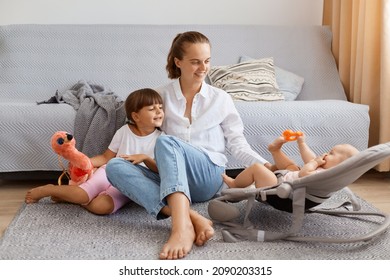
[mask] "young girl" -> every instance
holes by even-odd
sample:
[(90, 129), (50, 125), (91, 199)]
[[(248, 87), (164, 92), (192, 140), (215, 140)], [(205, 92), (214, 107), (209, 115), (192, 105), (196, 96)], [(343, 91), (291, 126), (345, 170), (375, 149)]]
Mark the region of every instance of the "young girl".
[(128, 96), (125, 102), (125, 107), (126, 113), (129, 123), (121, 127), (115, 134), (107, 150), (103, 154), (90, 158), (94, 167), (99, 167), (88, 181), (79, 185), (64, 185), (58, 186), (50, 184), (34, 188), (28, 191), (25, 198), (26, 203), (33, 203), (37, 202), (42, 198), (51, 196), (54, 201), (63, 201), (81, 205), (92, 213), (101, 215), (110, 214), (115, 212), (131, 199), (121, 193), (108, 182), (105, 170), (107, 162), (112, 158), (117, 157), (133, 165), (137, 165), (141, 169), (148, 169), (152, 171), (151, 174), (155, 174), (156, 180), (159, 180), (157, 172), (156, 162), (154, 160), (154, 148), (156, 140), (162, 133), (160, 129), (164, 118), (164, 113), (162, 107), (162, 98), (156, 91), (147, 88), (135, 91)]

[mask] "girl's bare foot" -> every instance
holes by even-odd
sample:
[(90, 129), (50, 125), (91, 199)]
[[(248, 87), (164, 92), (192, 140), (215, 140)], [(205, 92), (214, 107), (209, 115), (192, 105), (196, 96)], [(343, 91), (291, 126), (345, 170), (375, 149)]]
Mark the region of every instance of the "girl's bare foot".
[(227, 184), (229, 188), (235, 188), (237, 187), (235, 183), (235, 179), (234, 179), (230, 177), (225, 174), (222, 174), (223, 181)]
[(55, 196), (51, 196), (51, 200), (54, 202), (67, 202), (65, 200), (61, 199), (60, 198)]
[(165, 259), (172, 260), (184, 258), (190, 251), (194, 242), (196, 236), (194, 227), (191, 222), (185, 226), (179, 229), (173, 227), (169, 238), (167, 242), (163, 247), (159, 255), (160, 259)]
[(39, 200), (45, 197), (50, 196), (47, 192), (47, 188), (55, 187), (54, 186), (53, 184), (49, 184), (47, 185), (46, 185), (34, 188), (28, 191), (25, 197), (25, 202), (29, 204), (38, 202)]
[(269, 143), (268, 149), (271, 153), (277, 151), (281, 149), (284, 143), (286, 143), (286, 141), (283, 136), (281, 136), (277, 138), (270, 144)]

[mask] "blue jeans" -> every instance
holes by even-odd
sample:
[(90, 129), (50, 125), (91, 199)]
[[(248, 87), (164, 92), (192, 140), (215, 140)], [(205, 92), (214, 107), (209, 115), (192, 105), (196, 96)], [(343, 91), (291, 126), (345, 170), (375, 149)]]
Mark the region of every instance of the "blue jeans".
[(155, 151), (155, 158), (159, 170), (158, 174), (140, 165), (135, 165), (127, 161), (120, 158), (115, 158), (109, 161), (106, 168), (107, 177), (111, 184), (132, 200), (146, 209), (148, 213), (159, 219), (165, 217), (159, 213), (163, 207), (167, 205), (166, 198), (169, 195), (176, 192), (181, 192), (185, 194), (191, 203), (208, 201), (215, 196), (222, 186), (223, 181), (221, 176), (225, 168), (214, 164), (209, 158), (206, 153), (174, 136), (164, 136), (159, 137), (156, 142)]

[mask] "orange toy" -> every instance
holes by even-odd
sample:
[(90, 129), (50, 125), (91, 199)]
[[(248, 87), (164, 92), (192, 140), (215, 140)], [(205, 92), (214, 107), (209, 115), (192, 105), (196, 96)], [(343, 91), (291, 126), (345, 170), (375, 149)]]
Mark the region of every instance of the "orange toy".
[(303, 135), (304, 134), (300, 131), (297, 131), (295, 132), (291, 130), (285, 130), (283, 133), (283, 135), (286, 141), (293, 141), (297, 140), (298, 137)]
[(58, 180), (58, 185), (61, 185), (61, 180), (64, 174), (68, 175), (70, 185), (77, 185), (82, 183), (86, 181), (92, 175), (93, 171), (93, 166), (90, 160), (86, 155), (81, 152), (77, 150), (75, 146), (76, 142), (72, 135), (64, 131), (58, 131), (52, 136), (51, 141), (51, 145), (53, 149), (58, 155), (61, 167), (61, 156), (69, 162), (68, 167), (68, 171), (64, 169), (61, 175)]

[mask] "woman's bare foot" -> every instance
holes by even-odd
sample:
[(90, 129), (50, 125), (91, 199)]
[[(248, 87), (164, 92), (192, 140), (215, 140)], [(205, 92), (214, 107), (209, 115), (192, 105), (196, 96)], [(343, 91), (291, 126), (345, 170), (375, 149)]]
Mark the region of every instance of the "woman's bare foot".
[(200, 246), (202, 246), (209, 240), (214, 236), (214, 230), (212, 221), (201, 215), (195, 211), (191, 209), (190, 214), (191, 220), (195, 230), (196, 236), (195, 241), (195, 245)]
[(285, 142), (286, 144), (286, 141), (283, 136), (281, 136), (277, 138), (270, 144), (269, 143), (268, 149), (271, 153), (277, 151), (279, 151), (282, 147)]
[(190, 251), (194, 242), (196, 236), (194, 227), (191, 222), (185, 226), (179, 229), (173, 227), (169, 238), (167, 242), (163, 247), (159, 255), (160, 259), (166, 259), (171, 260), (184, 258)]
[(43, 186), (37, 187), (32, 189), (27, 192), (25, 198), (25, 202), (29, 204), (38, 202), (39, 200), (45, 197), (50, 196), (47, 191), (47, 189), (55, 186), (52, 184), (48, 184)]
[[(189, 208), (189, 220), (191, 224), (184, 222), (185, 226), (183, 226), (184, 230), (175, 232), (177, 231), (172, 230), (171, 235), (168, 241), (164, 246), (160, 254), (160, 259), (169, 259), (182, 258), (186, 256), (191, 249), (194, 243), (198, 246), (204, 245), (208, 240), (214, 236), (214, 230), (212, 226), (213, 225), (212, 221), (204, 217), (197, 212)], [(171, 209), (167, 206), (162, 209), (162, 213), (168, 216), (171, 216)], [(183, 238), (180, 236), (189, 236), (189, 238)], [(176, 244), (180, 245), (175, 249)], [(181, 247), (180, 243), (184, 245), (184, 247)]]
[(230, 177), (225, 174), (222, 174), (223, 181), (227, 184), (229, 188), (235, 188), (237, 187), (235, 183), (235, 179), (234, 179)]

